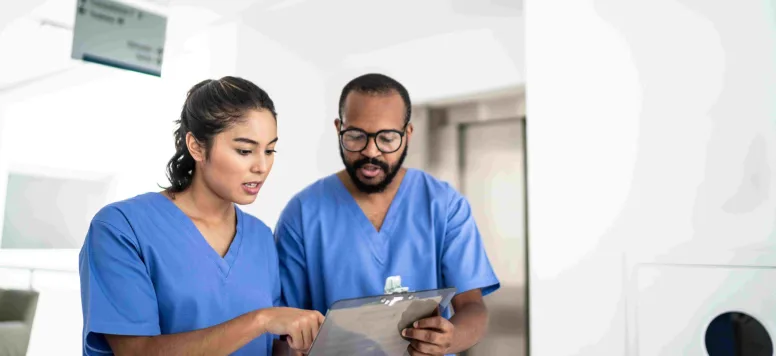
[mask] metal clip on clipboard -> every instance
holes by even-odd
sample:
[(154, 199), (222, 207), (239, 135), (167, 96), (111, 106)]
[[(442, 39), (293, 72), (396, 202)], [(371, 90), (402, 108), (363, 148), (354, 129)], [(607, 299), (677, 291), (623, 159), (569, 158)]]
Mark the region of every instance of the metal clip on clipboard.
[(401, 276), (389, 276), (386, 280), (384, 288), (385, 294), (391, 294), (408, 292), (408, 288), (401, 286)]

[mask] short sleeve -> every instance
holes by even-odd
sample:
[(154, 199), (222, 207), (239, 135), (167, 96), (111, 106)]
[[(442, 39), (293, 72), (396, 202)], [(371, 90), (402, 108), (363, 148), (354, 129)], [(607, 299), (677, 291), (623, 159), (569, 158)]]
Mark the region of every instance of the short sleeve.
[(276, 251), (276, 246), (274, 243), (274, 238), (273, 233), (270, 228), (265, 226), (270, 242), (271, 252), (268, 261), (268, 268), (271, 273), (272, 280), (273, 280), (271, 292), (272, 302), (273, 307), (278, 307), (283, 306), (282, 299), (282, 286), (280, 276), (278, 255)]
[(297, 198), (293, 198), (281, 214), (274, 232), (277, 245), (282, 293), (281, 302), (283, 306), (305, 309), (312, 309), (312, 300), (309, 290), (304, 244), (301, 233), (302, 227), (301, 205)]
[(83, 246), (79, 256), (82, 308), (84, 320), (84, 352), (97, 354), (110, 352), (110, 349), (102, 334), (144, 336), (154, 336), (160, 334), (158, 311), (155, 290), (139, 251), (137, 241), (122, 213), (103, 209), (91, 223)]
[(455, 287), (459, 293), (481, 288), (483, 296), (487, 295), (495, 291), (500, 287), (500, 283), (495, 274), (488, 257), (478, 228), (472, 214), (470, 205), (464, 197), (448, 185), (447, 224), (444, 239), (442, 255), (442, 274), (445, 287)]
[[(269, 251), (271, 251), (269, 258), (267, 259), (268, 263), (268, 268), (271, 272), (271, 276), (273, 281), (271, 292), (272, 302), (272, 307), (277, 307), (284, 306), (282, 302), (282, 288), (279, 273), (279, 262), (274, 241), (273, 234), (270, 228), (263, 224), (262, 225), (266, 232), (269, 242)], [(271, 339), (279, 339), (281, 335), (269, 334)], [(270, 350), (274, 347), (273, 341), (270, 341)]]

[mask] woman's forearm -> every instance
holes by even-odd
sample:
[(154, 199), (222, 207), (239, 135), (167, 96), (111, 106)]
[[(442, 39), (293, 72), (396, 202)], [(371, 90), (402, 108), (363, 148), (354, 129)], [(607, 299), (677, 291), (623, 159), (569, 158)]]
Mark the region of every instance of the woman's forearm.
[(261, 311), (254, 311), (242, 315), (229, 321), (207, 328), (188, 332), (155, 336), (151, 337), (133, 336), (105, 335), (106, 339), (117, 356), (130, 355), (230, 355), (248, 343), (266, 332), (266, 327), (261, 317)]

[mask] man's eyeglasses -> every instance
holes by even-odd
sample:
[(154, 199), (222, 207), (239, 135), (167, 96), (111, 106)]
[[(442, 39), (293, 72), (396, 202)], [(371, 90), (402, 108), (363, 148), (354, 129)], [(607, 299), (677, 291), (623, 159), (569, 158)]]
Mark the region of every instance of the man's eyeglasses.
[(389, 154), (395, 152), (401, 147), (405, 131), (393, 130), (381, 130), (375, 133), (368, 133), (362, 129), (354, 128), (351, 128), (340, 131), (340, 142), (343, 149), (352, 152), (362, 152), (368, 145), (369, 139), (373, 138), (377, 148), (383, 153)]

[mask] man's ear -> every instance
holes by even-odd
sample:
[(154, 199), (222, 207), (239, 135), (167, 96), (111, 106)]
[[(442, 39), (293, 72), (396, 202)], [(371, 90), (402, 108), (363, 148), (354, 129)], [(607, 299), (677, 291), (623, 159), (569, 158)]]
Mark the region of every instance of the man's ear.
[(186, 144), (190, 154), (196, 162), (203, 162), (206, 156), (205, 152), (205, 148), (194, 136), (190, 131), (186, 135)]
[(341, 119), (339, 118), (335, 118), (333, 122), (337, 133), (338, 135), (341, 127)]
[(406, 128), (406, 140), (409, 144), (409, 142), (411, 139), (414, 129), (414, 127), (412, 123), (408, 123), (407, 127)]

